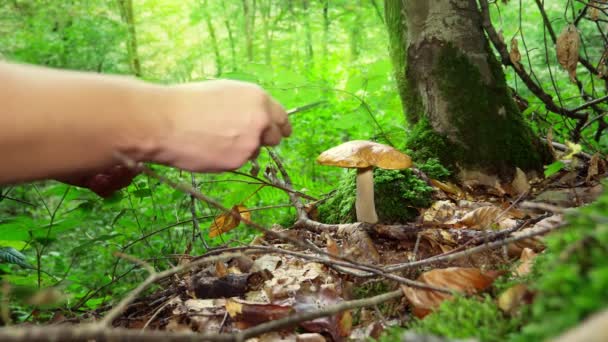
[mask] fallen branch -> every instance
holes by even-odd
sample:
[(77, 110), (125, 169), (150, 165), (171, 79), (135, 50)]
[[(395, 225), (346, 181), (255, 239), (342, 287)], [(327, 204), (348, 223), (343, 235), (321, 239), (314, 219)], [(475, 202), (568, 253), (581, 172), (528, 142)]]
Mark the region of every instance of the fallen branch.
[(531, 228), (530, 231), (520, 235), (489, 243), (470, 248), (457, 253), (435, 256), (422, 260), (399, 264), (390, 265), (384, 268), (387, 272), (395, 272), (410, 268), (426, 265), (437, 262), (450, 261), (469, 256), (481, 252), (502, 247), (512, 243), (548, 233), (563, 226), (564, 225), (557, 225), (555, 226)]
[(7, 342), (41, 342), (62, 341), (67, 342), (96, 340), (101, 341), (128, 342), (158, 342), (231, 341), (242, 341), (269, 332), (293, 326), (299, 323), (322, 317), (330, 316), (345, 310), (377, 305), (390, 300), (401, 298), (404, 294), (400, 289), (369, 298), (342, 302), (313, 311), (300, 313), (285, 318), (264, 323), (237, 333), (231, 334), (208, 333), (202, 334), (187, 332), (145, 331), (117, 328), (112, 329), (96, 324), (83, 324), (76, 326), (36, 326), (0, 328), (0, 341)]

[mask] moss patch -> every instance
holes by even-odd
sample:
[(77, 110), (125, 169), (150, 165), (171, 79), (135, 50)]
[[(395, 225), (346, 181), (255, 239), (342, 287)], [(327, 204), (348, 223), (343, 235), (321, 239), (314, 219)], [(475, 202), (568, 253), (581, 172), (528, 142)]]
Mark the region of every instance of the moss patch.
[[(376, 210), (381, 223), (391, 223), (406, 222), (415, 218), (418, 214), (417, 208), (430, 207), (432, 190), (425, 182), (414, 175), (411, 170), (392, 170), (374, 169), (374, 176), (375, 190), (374, 188)], [(351, 171), (344, 176), (335, 195), (319, 208), (321, 221), (329, 223), (348, 223), (356, 221), (355, 202), (356, 189), (355, 172)]]
[[(549, 155), (547, 150), (534, 135), (523, 119), (511, 97), (510, 91), (507, 86), (501, 66), (490, 52), (488, 62), (490, 68), (492, 81), (489, 85), (483, 80), (479, 70), (459, 49), (449, 44), (445, 44), (439, 50), (432, 74), (442, 98), (448, 102), (448, 120), (456, 128), (457, 136), (450, 139), (434, 131), (427, 118), (420, 118), (415, 124), (407, 146), (416, 152), (415, 157), (426, 159), (432, 157), (439, 158), (444, 165), (453, 170), (458, 166), (475, 169), (479, 169), (508, 178), (516, 165), (524, 170), (542, 170), (542, 165), (549, 161)], [(409, 119), (417, 119), (420, 105), (416, 99), (418, 95), (414, 88), (409, 86), (410, 94), (404, 101), (409, 101), (408, 110), (415, 112), (411, 115), (407, 115)]]

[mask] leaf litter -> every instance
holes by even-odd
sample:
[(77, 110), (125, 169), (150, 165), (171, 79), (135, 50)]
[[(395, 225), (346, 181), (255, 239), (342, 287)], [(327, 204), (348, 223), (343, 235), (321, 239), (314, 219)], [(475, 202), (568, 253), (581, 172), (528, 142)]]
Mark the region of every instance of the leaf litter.
[[(312, 312), (331, 306), (396, 290), (403, 296), (380, 304), (341, 311), (257, 336), (249, 341), (342, 341), (378, 337), (388, 326), (405, 324), (412, 316), (422, 318), (455, 295), (476, 296), (488, 291), (500, 275), (522, 280), (529, 273), (534, 257), (544, 249), (543, 236), (528, 236), (530, 232), (541, 229), (551, 230), (564, 224), (563, 209), (592, 202), (602, 190), (599, 180), (606, 174), (606, 161), (597, 154), (589, 160), (560, 170), (551, 178), (540, 180), (516, 170), (513, 182), (503, 184), (494, 180), (460, 187), (452, 184), (431, 180), (437, 198), (429, 208), (420, 210), (418, 221), (396, 225), (372, 225), (366, 228), (371, 239), (360, 240), (356, 233), (362, 226), (346, 225), (319, 233), (300, 225), (287, 230), (275, 226), (301, 241), (308, 241), (328, 254), (320, 257), (313, 250), (305, 250), (266, 235), (256, 238), (254, 244), (280, 248), (285, 251), (301, 253), (313, 259), (307, 260), (300, 256), (274, 252), (251, 254), (192, 270), (165, 283), (161, 290), (136, 300), (113, 324), (118, 327), (180, 331), (233, 333), (295, 315)], [(416, 267), (408, 267), (394, 274), (453, 291), (446, 293), (397, 283), (381, 276), (359, 276), (360, 270), (330, 265), (344, 257), (377, 267), (429, 260)], [(496, 295), (497, 305), (507, 314), (513, 314), (534, 299), (534, 294), (523, 281)], [(527, 237), (507, 244), (504, 248), (490, 249), (451, 260), (445, 257), (509, 237)], [(232, 220), (227, 215), (215, 223), (216, 230), (234, 229)]]

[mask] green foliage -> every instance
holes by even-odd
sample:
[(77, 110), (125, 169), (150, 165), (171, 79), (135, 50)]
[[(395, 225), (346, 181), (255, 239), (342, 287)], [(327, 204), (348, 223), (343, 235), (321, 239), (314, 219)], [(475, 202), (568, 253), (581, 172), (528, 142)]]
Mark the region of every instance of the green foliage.
[[(422, 319), (416, 319), (409, 325), (408, 329), (421, 335), (429, 335), (440, 336), (452, 339), (460, 339), (475, 338), (481, 341), (505, 341), (513, 330), (517, 328), (517, 321), (504, 319), (502, 313), (491, 297), (485, 295), (482, 299), (457, 297), (450, 301), (446, 301), (434, 312)], [(378, 341), (385, 342), (400, 340), (400, 336), (405, 333), (407, 329), (398, 326), (387, 331)]]
[(605, 192), (594, 204), (578, 209), (568, 216), (569, 226), (546, 238), (547, 252), (537, 257), (532, 278), (531, 285), (538, 293), (525, 318), (526, 323), (518, 334), (511, 339), (517, 341), (543, 340), (556, 335), (575, 325), (594, 312), (608, 305), (608, 261), (606, 257), (608, 253), (608, 192)]
[[(431, 200), (432, 188), (422, 180), (415, 176), (411, 170), (386, 170), (376, 168), (374, 172), (374, 192), (376, 209), (380, 222), (387, 223), (407, 222), (415, 218), (419, 212), (415, 208), (424, 208), (430, 206)], [(350, 171), (343, 176), (335, 194), (319, 208), (321, 220), (328, 223), (344, 223), (356, 221), (355, 208), (356, 191), (355, 172)], [(440, 170), (436, 161), (432, 161), (427, 169), (437, 169), (444, 174), (445, 170)]]
[(451, 172), (441, 164), (437, 158), (430, 158), (423, 164), (418, 167), (423, 172), (429, 177), (434, 179), (441, 180), (447, 179), (451, 174)]

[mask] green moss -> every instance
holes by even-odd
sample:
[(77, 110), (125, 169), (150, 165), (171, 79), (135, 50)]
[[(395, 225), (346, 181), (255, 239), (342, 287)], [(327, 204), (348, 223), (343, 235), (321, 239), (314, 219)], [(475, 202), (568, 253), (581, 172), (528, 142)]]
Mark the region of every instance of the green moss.
[(524, 170), (542, 170), (542, 165), (550, 161), (548, 150), (539, 141), (524, 121), (510, 94), (500, 65), (490, 52), (488, 61), (493, 81), (488, 84), (484, 81), (478, 68), (456, 47), (447, 44), (440, 49), (432, 74), (437, 83), (442, 96), (448, 103), (448, 119), (455, 128), (455, 137), (448, 138), (434, 130), (427, 117), (420, 113), (423, 109), (417, 91), (413, 85), (409, 83), (407, 95), (404, 99), (408, 104), (408, 118), (414, 125), (407, 145), (413, 152), (414, 159), (425, 160), (437, 157), (450, 171), (455, 171), (458, 166), (483, 170), (503, 176), (508, 177), (516, 165)]
[(451, 173), (447, 168), (443, 166), (437, 158), (429, 158), (427, 161), (419, 166), (419, 169), (427, 175), (428, 177), (439, 180), (444, 180), (448, 178), (451, 174)]
[[(503, 315), (491, 297), (486, 296), (481, 300), (470, 298), (457, 297), (453, 300), (442, 303), (439, 309), (422, 320), (417, 319), (412, 322), (408, 328), (418, 334), (440, 336), (452, 339), (476, 338), (482, 341), (505, 341), (509, 334), (517, 328), (517, 321), (504, 319)], [(378, 340), (384, 342), (400, 340), (400, 336), (407, 330), (403, 328), (392, 328)]]
[[(374, 174), (376, 210), (381, 223), (389, 223), (406, 222), (415, 218), (418, 214), (417, 208), (430, 207), (432, 190), (425, 182), (414, 175), (411, 170), (391, 170), (375, 169)], [(355, 202), (356, 189), (355, 178), (355, 172), (351, 171), (342, 179), (335, 195), (319, 208), (321, 221), (329, 223), (346, 223), (356, 221)]]
[(546, 238), (547, 252), (537, 257), (532, 276), (531, 287), (539, 292), (525, 316), (526, 322), (519, 334), (513, 336), (512, 341), (522, 341), (543, 340), (561, 333), (577, 324), (592, 313), (608, 306), (608, 251), (608, 192), (605, 192), (596, 203), (580, 209), (568, 217), (569, 226)]
[(457, 128), (459, 142), (457, 148), (450, 149), (452, 155), (451, 162), (457, 162), (470, 167), (478, 167), (500, 175), (505, 170), (511, 170), (514, 165), (526, 170), (540, 170), (545, 160), (544, 154), (535, 143), (537, 139), (524, 121), (512, 99), (501, 68), (493, 55), (489, 53), (488, 63), (493, 81), (490, 85), (483, 81), (479, 69), (469, 61), (468, 57), (455, 47), (448, 44), (441, 49), (433, 74), (444, 99), (448, 100), (449, 121)]

